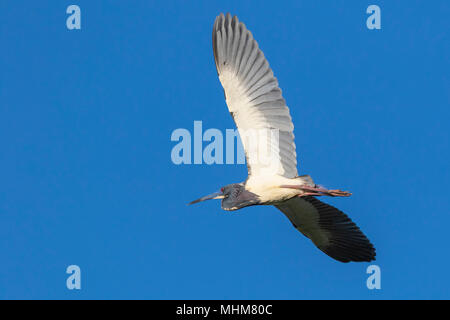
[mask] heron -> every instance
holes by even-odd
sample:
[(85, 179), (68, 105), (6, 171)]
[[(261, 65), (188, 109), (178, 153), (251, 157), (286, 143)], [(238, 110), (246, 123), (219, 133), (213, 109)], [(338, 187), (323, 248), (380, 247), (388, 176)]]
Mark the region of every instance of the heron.
[[(295, 143), (291, 116), (275, 76), (252, 34), (237, 17), (222, 13), (215, 19), (212, 34), (213, 53), (218, 76), (224, 90), (225, 98), (229, 111), (237, 127), (244, 149), (248, 172), (248, 177), (244, 182), (230, 184), (223, 187), (219, 191), (192, 201), (191, 204), (213, 199), (221, 199), (221, 208), (227, 211), (231, 211), (254, 205), (273, 205), (285, 214), (295, 228), (312, 241), (315, 246), (332, 258), (341, 262), (369, 262), (375, 260), (376, 252), (372, 244), (356, 224), (344, 213), (338, 209), (317, 199), (318, 196), (347, 197), (352, 193), (336, 189), (329, 189), (315, 183), (309, 175), (298, 175)], [(270, 145), (270, 164), (261, 161), (261, 148), (252, 146), (249, 141), (242, 138), (246, 130), (257, 130), (261, 129), (274, 130), (278, 133), (274, 143), (268, 135), (262, 138), (262, 145)]]

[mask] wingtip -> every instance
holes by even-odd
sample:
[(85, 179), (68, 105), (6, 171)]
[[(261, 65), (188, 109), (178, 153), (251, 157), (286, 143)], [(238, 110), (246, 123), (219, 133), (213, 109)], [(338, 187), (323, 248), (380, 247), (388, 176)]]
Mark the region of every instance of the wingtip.
[(232, 24), (237, 25), (239, 22), (237, 15), (231, 15), (231, 13), (227, 12), (226, 14), (222, 13), (221, 13), (217, 16), (216, 17), (214, 24), (214, 29), (217, 30), (219, 24), (223, 24), (221, 23), (222, 21), (224, 25), (234, 23)]

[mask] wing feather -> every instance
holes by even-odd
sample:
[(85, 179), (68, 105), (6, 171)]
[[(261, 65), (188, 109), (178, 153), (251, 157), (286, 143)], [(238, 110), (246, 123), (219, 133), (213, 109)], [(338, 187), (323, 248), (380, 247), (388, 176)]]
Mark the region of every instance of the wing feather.
[(375, 249), (365, 235), (361, 232), (359, 228), (346, 214), (332, 206), (322, 202), (314, 197), (309, 196), (305, 197), (297, 197), (275, 206), (287, 216), (294, 226), (298, 230), (312, 241), (318, 248), (331, 257), (339, 261), (344, 262), (354, 261), (359, 262), (364, 261), (369, 262), (375, 259), (376, 254)]
[[(289, 178), (297, 177), (297, 162), (294, 139), (292, 120), (277, 80), (274, 76), (269, 64), (250, 31), (246, 27), (236, 16), (220, 14), (216, 19), (213, 29), (213, 50), (216, 66), (220, 81), (224, 89), (226, 102), (238, 129), (245, 150), (249, 175), (255, 176), (268, 174), (267, 167), (271, 168), (270, 174), (277, 174)], [(268, 148), (261, 148), (250, 145), (251, 141), (246, 139), (249, 130), (275, 130), (278, 134), (276, 139), (269, 133), (257, 136), (258, 144)], [(270, 156), (270, 163), (266, 162)]]

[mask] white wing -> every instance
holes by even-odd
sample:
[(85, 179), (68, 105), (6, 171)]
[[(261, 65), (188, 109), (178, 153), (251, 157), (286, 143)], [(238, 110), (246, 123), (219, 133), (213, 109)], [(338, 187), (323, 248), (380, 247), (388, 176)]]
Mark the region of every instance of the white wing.
[[(297, 177), (297, 164), (292, 121), (289, 111), (277, 82), (269, 65), (253, 36), (243, 23), (239, 22), (237, 17), (225, 16), (221, 14), (216, 19), (213, 30), (213, 48), (216, 66), (220, 81), (224, 89), (226, 102), (238, 129), (245, 150), (249, 176), (261, 176), (271, 174), (275, 174), (290, 178)], [(252, 134), (256, 134), (257, 145), (254, 142)]]
[(375, 260), (376, 250), (365, 235), (361, 232), (359, 228), (346, 214), (332, 206), (322, 202), (311, 196), (305, 197), (296, 197), (275, 206), (287, 216), (297, 230), (298, 230), (312, 241), (318, 248), (331, 257), (341, 262), (360, 261), (370, 261)]

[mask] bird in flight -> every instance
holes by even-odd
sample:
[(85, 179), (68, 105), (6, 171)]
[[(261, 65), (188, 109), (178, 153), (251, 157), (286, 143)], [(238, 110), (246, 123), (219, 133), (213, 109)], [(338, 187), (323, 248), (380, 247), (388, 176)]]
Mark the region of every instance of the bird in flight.
[[(341, 262), (367, 262), (375, 260), (375, 248), (354, 222), (343, 212), (317, 199), (316, 196), (348, 197), (351, 193), (339, 190), (330, 190), (314, 183), (311, 177), (307, 175), (298, 176), (292, 120), (281, 91), (267, 60), (250, 32), (242, 22), (229, 14), (225, 15), (221, 14), (215, 20), (212, 36), (214, 58), (219, 79), (224, 89), (226, 103), (238, 129), (244, 147), (248, 171), (248, 176), (245, 182), (231, 184), (223, 187), (220, 191), (193, 201), (190, 204), (212, 199), (222, 199), (222, 209), (230, 211), (253, 205), (273, 205), (285, 214), (295, 228), (308, 238), (322, 251), (332, 258)], [(248, 132), (260, 132), (265, 130), (270, 133), (256, 135), (259, 139), (242, 139), (249, 136)]]

